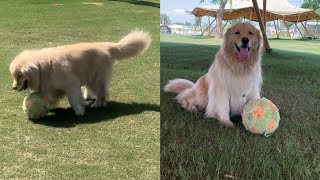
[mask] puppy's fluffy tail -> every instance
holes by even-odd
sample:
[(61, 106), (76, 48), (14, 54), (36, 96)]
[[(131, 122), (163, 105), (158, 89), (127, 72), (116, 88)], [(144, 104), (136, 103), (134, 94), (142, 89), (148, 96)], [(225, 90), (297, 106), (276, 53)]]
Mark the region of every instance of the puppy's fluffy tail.
[(112, 48), (111, 46), (109, 50), (113, 60), (120, 60), (129, 58), (135, 56), (144, 52), (149, 47), (152, 40), (150, 34), (146, 32), (140, 31), (133, 31), (124, 37), (118, 42), (113, 44)]
[(195, 84), (192, 82), (188, 80), (184, 79), (173, 79), (175, 80), (170, 80), (164, 88), (164, 91), (167, 92), (171, 92), (179, 94), (180, 93), (187, 89), (192, 88)]

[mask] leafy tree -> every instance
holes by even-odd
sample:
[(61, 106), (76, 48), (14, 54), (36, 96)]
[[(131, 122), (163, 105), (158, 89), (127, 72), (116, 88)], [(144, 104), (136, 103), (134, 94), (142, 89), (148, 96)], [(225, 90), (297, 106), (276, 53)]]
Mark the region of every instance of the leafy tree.
[(190, 26), (193, 25), (189, 22), (185, 22), (184, 26), (185, 25), (186, 26)]
[(292, 25), (293, 27), (294, 23), (292, 22), (286, 22), (288, 28), (290, 29)]
[(318, 9), (319, 7), (320, 9), (320, 0), (304, 0), (304, 1), (301, 6), (302, 8), (306, 8), (314, 10), (314, 11)]
[(171, 24), (171, 20), (170, 20), (169, 16), (163, 13), (161, 13), (160, 16), (160, 20), (161, 24), (166, 25), (170, 25)]
[(236, 19), (230, 20), (229, 21), (228, 23), (232, 25), (236, 24), (237, 22), (241, 22), (243, 20), (240, 18)]
[(199, 17), (195, 16), (194, 19), (195, 23), (192, 25), (196, 26), (200, 26), (201, 22), (200, 24), (202, 17)]

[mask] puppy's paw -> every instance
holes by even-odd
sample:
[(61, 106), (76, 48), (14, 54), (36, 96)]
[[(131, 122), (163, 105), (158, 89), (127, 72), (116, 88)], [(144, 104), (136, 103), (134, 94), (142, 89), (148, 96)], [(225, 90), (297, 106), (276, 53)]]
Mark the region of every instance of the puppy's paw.
[(193, 104), (187, 100), (183, 99), (179, 101), (179, 102), (183, 108), (190, 112), (194, 112), (198, 111), (199, 108), (198, 105)]
[(230, 120), (229, 116), (220, 116), (222, 115), (218, 116), (218, 118), (217, 118), (219, 122), (226, 126), (226, 127), (230, 127), (230, 128), (234, 127), (234, 125)]
[(85, 112), (85, 108), (81, 106), (78, 106), (74, 108), (75, 115), (78, 116), (84, 116)]
[(191, 112), (195, 112), (198, 111), (198, 106), (196, 105), (189, 105), (186, 109)]
[(99, 100), (101, 101), (97, 100), (90, 106), (93, 108), (106, 107), (107, 105), (107, 101), (103, 100)]
[(220, 121), (221, 123), (228, 127), (233, 128), (234, 126), (234, 125), (230, 120), (226, 120), (224, 121)]

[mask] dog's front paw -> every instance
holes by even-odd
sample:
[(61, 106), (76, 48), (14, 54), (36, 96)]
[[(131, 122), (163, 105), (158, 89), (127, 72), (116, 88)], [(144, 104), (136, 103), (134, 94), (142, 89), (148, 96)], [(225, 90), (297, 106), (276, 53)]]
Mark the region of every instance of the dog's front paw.
[(220, 116), (222, 115), (218, 116), (218, 118), (217, 118), (219, 122), (226, 126), (227, 127), (231, 127), (229, 128), (234, 127), (234, 125), (230, 120), (229, 116)]
[(107, 105), (107, 101), (105, 100), (100, 100), (96, 99), (95, 102), (90, 106), (93, 108), (106, 107)]
[(84, 116), (85, 112), (85, 108), (81, 106), (78, 106), (74, 108), (75, 115), (78, 116)]
[(234, 124), (229, 120), (223, 120), (225, 121), (220, 121), (221, 123), (228, 127), (233, 128), (234, 126)]

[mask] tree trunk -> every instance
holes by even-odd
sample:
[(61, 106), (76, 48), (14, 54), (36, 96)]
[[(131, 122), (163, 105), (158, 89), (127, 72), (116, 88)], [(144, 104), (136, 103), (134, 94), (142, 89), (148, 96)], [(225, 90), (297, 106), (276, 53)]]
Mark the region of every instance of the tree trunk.
[(222, 28), (222, 18), (223, 12), (225, 8), (225, 6), (227, 2), (227, 0), (221, 0), (220, 3), (219, 9), (217, 13), (216, 30), (216, 34), (215, 39), (219, 39), (218, 40), (222, 39), (222, 33), (223, 35)]

